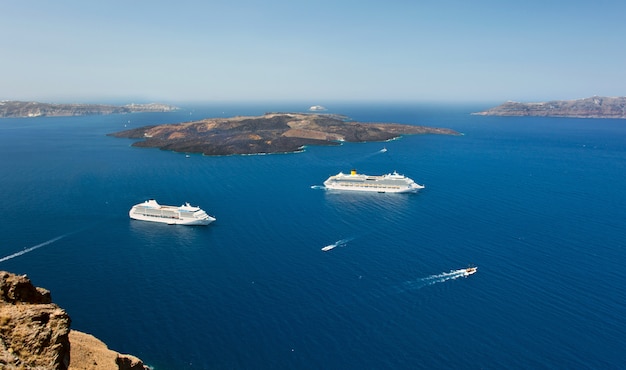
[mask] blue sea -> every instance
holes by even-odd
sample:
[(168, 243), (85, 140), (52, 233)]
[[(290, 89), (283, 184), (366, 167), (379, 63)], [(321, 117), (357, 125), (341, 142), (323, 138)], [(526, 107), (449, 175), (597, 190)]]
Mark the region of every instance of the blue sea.
[[(28, 275), (35, 284), (51, 290), (53, 300), (72, 317), (72, 328), (95, 335), (115, 351), (134, 354), (156, 370), (214, 369), (377, 369), (626, 368), (626, 120), (473, 116), (490, 105), (327, 103), (328, 110), (364, 122), (391, 122), (453, 128), (463, 136), (415, 135), (384, 143), (348, 143), (333, 147), (310, 147), (298, 154), (211, 157), (132, 147), (132, 140), (109, 137), (105, 134), (145, 125), (180, 122), (204, 118), (262, 114), (269, 111), (306, 111), (309, 104), (211, 104), (185, 107), (176, 112), (81, 117), (0, 119), (0, 269)], [(366, 174), (403, 173), (426, 187), (417, 194), (361, 194), (326, 191), (318, 188), (328, 176), (354, 168)], [(218, 218), (208, 227), (173, 226), (129, 220), (129, 207), (152, 198), (163, 204), (192, 203)], [(475, 264), (479, 272), (466, 278), (454, 271)]]

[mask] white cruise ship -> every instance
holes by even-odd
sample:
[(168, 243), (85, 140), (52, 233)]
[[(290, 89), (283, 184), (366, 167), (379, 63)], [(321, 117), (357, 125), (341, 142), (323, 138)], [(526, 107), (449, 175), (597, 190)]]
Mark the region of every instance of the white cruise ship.
[(416, 183), (411, 179), (394, 171), (393, 173), (380, 176), (373, 176), (361, 174), (357, 174), (356, 170), (352, 170), (350, 174), (343, 174), (341, 171), (339, 174), (329, 177), (324, 183), (325, 188), (335, 190), (360, 191), (368, 192), (391, 193), (399, 193), (416, 192), (425, 187)]
[(180, 225), (207, 225), (216, 220), (216, 218), (207, 214), (205, 211), (198, 207), (192, 206), (188, 203), (178, 207), (158, 204), (156, 200), (152, 199), (136, 205), (130, 209), (129, 214), (131, 219)]

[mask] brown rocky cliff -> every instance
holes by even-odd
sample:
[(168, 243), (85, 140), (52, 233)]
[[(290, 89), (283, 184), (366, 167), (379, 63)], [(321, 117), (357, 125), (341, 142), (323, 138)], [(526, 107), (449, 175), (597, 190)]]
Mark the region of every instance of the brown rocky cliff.
[(90, 335), (70, 330), (71, 319), (65, 311), (51, 301), (51, 296), (48, 290), (34, 286), (26, 275), (17, 275), (4, 271), (0, 271), (0, 369), (25, 369), (68, 370), (77, 369), (110, 370), (148, 370), (139, 359), (109, 350), (104, 344)]
[(68, 370), (145, 370), (147, 369), (139, 358), (129, 355), (122, 355), (108, 348), (103, 342), (91, 335), (77, 331), (71, 330), (69, 335), (71, 346), (71, 362)]

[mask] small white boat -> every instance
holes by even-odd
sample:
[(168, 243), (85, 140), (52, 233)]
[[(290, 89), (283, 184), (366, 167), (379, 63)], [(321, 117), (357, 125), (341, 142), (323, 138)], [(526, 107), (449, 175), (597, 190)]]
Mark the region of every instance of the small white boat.
[(477, 267), (469, 267), (465, 269), (464, 270), (464, 276), (466, 276), (466, 277), (473, 274), (477, 272)]
[(129, 214), (131, 219), (154, 222), (164, 223), (174, 225), (207, 225), (216, 220), (216, 218), (207, 214), (205, 211), (198, 207), (186, 203), (178, 207), (158, 204), (156, 200), (151, 199), (142, 203), (135, 205), (130, 209)]

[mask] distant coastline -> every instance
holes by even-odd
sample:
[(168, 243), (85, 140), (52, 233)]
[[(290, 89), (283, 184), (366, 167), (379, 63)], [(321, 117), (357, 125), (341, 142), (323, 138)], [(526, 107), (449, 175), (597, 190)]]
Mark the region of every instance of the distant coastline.
[(609, 118), (626, 119), (626, 97), (595, 97), (573, 100), (568, 100), (552, 101), (536, 103), (522, 103), (509, 101), (498, 106), (481, 112), (473, 113), (473, 115), (494, 116), (534, 116), (557, 117), (590, 118)]
[(0, 101), (0, 118), (23, 118), (47, 116), (78, 116), (95, 115), (120, 114), (142, 112), (167, 112), (179, 109), (180, 108), (171, 105), (158, 103), (140, 104), (129, 104), (121, 106), (98, 104), (56, 104), (35, 102), (13, 101)]

